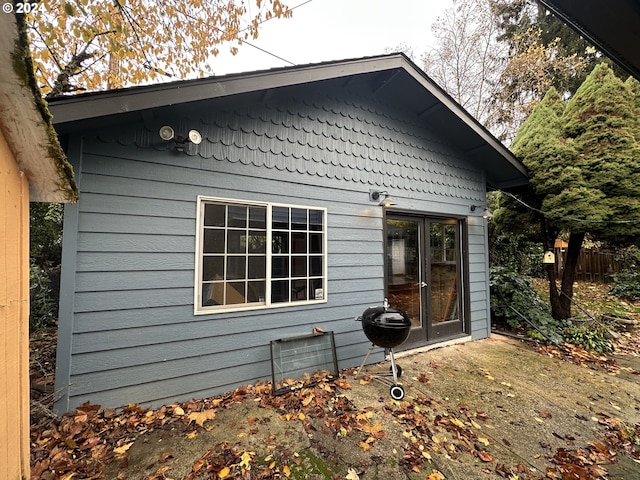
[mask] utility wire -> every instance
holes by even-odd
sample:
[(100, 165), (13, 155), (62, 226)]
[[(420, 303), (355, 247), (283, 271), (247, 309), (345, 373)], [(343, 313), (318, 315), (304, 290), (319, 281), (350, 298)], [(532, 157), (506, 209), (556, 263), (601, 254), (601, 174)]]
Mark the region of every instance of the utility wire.
[(497, 190), (501, 193), (515, 200), (527, 208), (546, 217), (563, 220), (567, 220), (584, 223), (599, 224), (631, 224), (640, 223), (640, 219), (630, 220), (590, 220), (567, 216), (554, 215), (529, 205), (525, 202), (513, 194), (501, 190)]
[[(250, 43), (243, 39), (242, 43), (250, 46), (277, 59), (294, 66), (297, 64), (288, 60), (262, 48)], [(312, 2), (314, 0), (307, 0), (291, 8), (291, 11), (303, 6)], [(277, 17), (271, 17), (260, 22), (259, 24), (261, 25)], [(239, 30), (238, 34), (241, 33), (249, 28), (248, 26), (243, 29)]]

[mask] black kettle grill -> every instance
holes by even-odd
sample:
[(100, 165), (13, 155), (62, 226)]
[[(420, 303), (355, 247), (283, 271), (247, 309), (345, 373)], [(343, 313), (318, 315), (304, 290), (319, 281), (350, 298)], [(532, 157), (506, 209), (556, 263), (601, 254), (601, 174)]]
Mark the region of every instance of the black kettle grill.
[(382, 306), (370, 307), (365, 310), (361, 316), (356, 318), (356, 321), (360, 321), (364, 332), (367, 337), (373, 344), (370, 348), (355, 376), (357, 377), (367, 360), (373, 349), (377, 346), (387, 349), (391, 363), (391, 374), (394, 383), (390, 385), (390, 394), (393, 399), (400, 400), (404, 397), (405, 393), (403, 387), (397, 384), (398, 379), (401, 375), (402, 369), (396, 365), (393, 352), (393, 348), (402, 344), (408, 338), (411, 327), (411, 322), (408, 316), (405, 312), (395, 309), (389, 307), (388, 299), (385, 299)]

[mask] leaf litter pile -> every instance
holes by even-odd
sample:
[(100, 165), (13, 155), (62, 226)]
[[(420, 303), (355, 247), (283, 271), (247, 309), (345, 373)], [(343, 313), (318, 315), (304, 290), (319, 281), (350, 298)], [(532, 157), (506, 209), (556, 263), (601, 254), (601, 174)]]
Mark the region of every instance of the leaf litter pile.
[[(320, 382), (310, 388), (302, 388), (281, 396), (273, 396), (270, 382), (262, 382), (211, 398), (147, 409), (132, 405), (120, 410), (102, 409), (97, 405), (85, 404), (59, 419), (43, 418), (32, 429), (32, 479), (101, 479), (105, 466), (115, 462), (120, 469), (128, 467), (128, 451), (136, 439), (155, 431), (171, 430), (171, 434), (191, 438), (211, 428), (210, 423), (220, 411), (250, 400), (265, 409), (274, 410), (282, 422), (300, 422), (310, 437), (319, 430), (368, 453), (387, 434), (380, 420), (387, 416), (402, 428), (402, 443), (396, 445), (400, 453), (400, 466), (406, 474), (418, 474), (428, 480), (441, 480), (447, 478), (440, 467), (445, 459), (455, 461), (465, 455), (476, 457), (487, 467), (483, 471), (511, 479), (607, 479), (605, 465), (612, 462), (619, 452), (627, 452), (632, 458), (640, 460), (640, 426), (628, 427), (613, 417), (600, 414), (598, 421), (607, 433), (604, 438), (580, 449), (559, 449), (548, 459), (551, 465), (542, 477), (525, 464), (507, 465), (497, 463), (491, 451), (493, 439), (487, 434), (490, 420), (484, 413), (474, 411), (466, 404), (446, 405), (419, 394), (410, 402), (379, 398), (380, 406), (359, 409), (342, 393), (353, 388), (346, 380), (347, 370), (334, 382)], [(250, 479), (305, 478), (295, 474), (301, 458), (298, 452), (287, 451), (275, 437), (264, 439), (270, 454), (260, 455), (229, 441), (221, 442), (202, 453), (184, 480), (237, 478)], [(171, 479), (170, 450), (160, 456), (151, 472), (139, 478), (147, 480)], [(359, 479), (369, 464), (381, 461), (373, 457), (359, 465), (351, 465), (343, 472), (332, 472), (326, 478)], [(250, 426), (265, 420), (252, 416), (247, 420)], [(424, 383), (430, 382), (425, 374), (415, 379)], [(117, 478), (129, 478), (124, 472)], [(365, 377), (360, 383), (366, 384), (369, 380)]]

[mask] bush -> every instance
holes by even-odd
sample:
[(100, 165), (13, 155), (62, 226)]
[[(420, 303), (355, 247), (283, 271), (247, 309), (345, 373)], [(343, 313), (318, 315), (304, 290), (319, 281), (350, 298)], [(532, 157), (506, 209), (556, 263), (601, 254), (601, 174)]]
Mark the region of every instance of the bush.
[(557, 325), (551, 314), (550, 307), (539, 296), (529, 282), (527, 278), (505, 267), (491, 267), (490, 272), (491, 300), (492, 313), (496, 320), (505, 321), (512, 329), (532, 329), (542, 336), (554, 342), (562, 341), (557, 331)]
[(533, 242), (526, 239), (524, 235), (515, 235), (510, 233), (508, 234), (495, 235), (491, 240), (490, 255), (492, 265), (503, 267), (513, 272), (520, 272), (521, 275), (538, 278), (546, 278), (546, 273), (545, 268), (542, 261), (544, 253), (542, 245), (538, 242)]
[(640, 250), (636, 247), (630, 247), (623, 250), (620, 256), (620, 260), (622, 264), (622, 270), (618, 273), (611, 275), (614, 283), (610, 290), (611, 294), (621, 298), (625, 298), (633, 300), (640, 300)]
[(580, 345), (589, 350), (593, 350), (600, 353), (608, 352), (613, 350), (613, 346), (607, 338), (608, 331), (606, 327), (599, 325), (586, 324), (578, 325), (571, 324), (563, 330), (563, 334), (565, 341), (574, 345)]
[(50, 279), (48, 273), (35, 262), (31, 259), (30, 264), (30, 312), (29, 323), (31, 331), (35, 331), (40, 329), (54, 326), (57, 318), (57, 300), (52, 293), (50, 286)]

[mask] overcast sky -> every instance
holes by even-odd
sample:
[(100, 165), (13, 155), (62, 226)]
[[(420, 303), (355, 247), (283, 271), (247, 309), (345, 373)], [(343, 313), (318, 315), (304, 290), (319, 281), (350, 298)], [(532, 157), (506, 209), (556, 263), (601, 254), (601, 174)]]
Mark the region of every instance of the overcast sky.
[(263, 24), (257, 40), (248, 40), (252, 44), (287, 61), (285, 61), (245, 44), (235, 57), (227, 53), (227, 49), (223, 47), (221, 54), (212, 61), (209, 74), (219, 75), (287, 66), (289, 61), (295, 65), (384, 54), (386, 48), (394, 48), (403, 43), (412, 48), (417, 58), (432, 45), (431, 25), (444, 10), (451, 5), (451, 0), (309, 0), (284, 0), (291, 7), (300, 6), (294, 9), (292, 18), (271, 20)]

